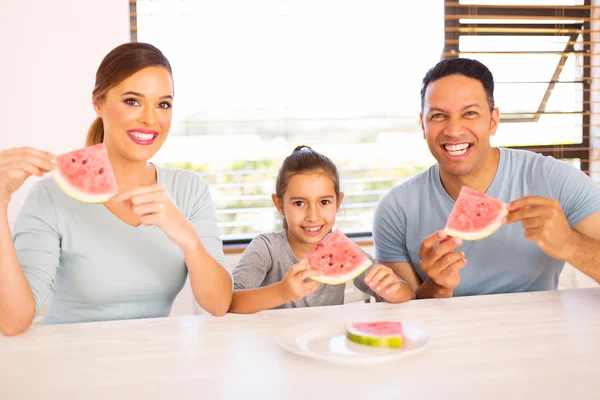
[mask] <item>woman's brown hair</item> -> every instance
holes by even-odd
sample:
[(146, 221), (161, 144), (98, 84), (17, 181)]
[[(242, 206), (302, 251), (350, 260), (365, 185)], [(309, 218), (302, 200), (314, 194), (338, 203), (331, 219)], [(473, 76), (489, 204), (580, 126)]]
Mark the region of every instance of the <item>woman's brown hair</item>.
[[(282, 200), (290, 177), (300, 173), (325, 172), (332, 180), (334, 184), (334, 189), (337, 199), (339, 199), (340, 193), (339, 174), (336, 165), (327, 157), (321, 154), (306, 145), (301, 145), (296, 147), (290, 155), (286, 157), (279, 169), (275, 185), (276, 196)], [(287, 229), (287, 222), (284, 217), (283, 222), (283, 227)]]
[[(93, 92), (93, 101), (96, 103), (102, 102), (109, 90), (130, 76), (145, 68), (160, 66), (166, 69), (172, 74), (171, 66), (168, 60), (160, 50), (150, 44), (142, 43), (126, 43), (117, 47), (107, 54), (102, 61), (97, 71), (95, 86)], [(86, 142), (86, 146), (102, 143), (104, 139), (104, 131), (102, 119), (98, 117), (93, 122), (88, 131)]]

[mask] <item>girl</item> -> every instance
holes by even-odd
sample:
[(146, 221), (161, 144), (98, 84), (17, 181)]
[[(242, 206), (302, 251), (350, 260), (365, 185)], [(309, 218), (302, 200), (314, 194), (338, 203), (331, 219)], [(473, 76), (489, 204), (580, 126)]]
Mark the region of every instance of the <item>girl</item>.
[[(336, 167), (331, 160), (306, 146), (299, 146), (284, 161), (280, 168), (276, 182), (276, 193), (272, 195), (273, 203), (284, 219), (284, 230), (257, 236), (248, 246), (233, 272), (234, 284), (233, 300), (229, 311), (236, 313), (252, 313), (267, 309), (335, 305), (343, 304), (345, 285), (322, 285), (307, 278), (319, 273), (300, 262), (325, 236), (334, 226), (336, 213), (342, 203), (343, 195), (339, 189), (339, 175)], [(382, 265), (375, 265), (353, 280), (360, 290), (381, 300), (396, 303), (408, 301), (414, 297), (414, 293), (407, 284), (398, 279), (391, 269)]]
[(148, 161), (162, 146), (169, 133), (172, 115), (173, 83), (170, 63), (156, 47), (141, 43), (127, 43), (112, 50), (100, 64), (93, 93), (93, 105), (98, 116), (88, 132), (87, 145), (104, 142), (114, 170), (120, 194), (107, 204), (84, 204), (71, 199), (48, 177), (37, 182), (31, 190), (14, 227), (14, 244), (8, 223), (7, 208), (11, 195), (31, 174), (40, 176), (54, 168), (54, 155), (31, 148), (13, 149), (0, 152), (0, 330), (8, 336), (26, 331), (49, 296), (49, 304), (42, 323), (63, 323), (167, 316), (176, 296), (183, 286), (188, 272), (195, 298), (200, 305), (214, 315), (224, 315), (231, 304), (232, 280), (226, 269), (212, 201), (206, 183), (192, 172), (159, 167)]

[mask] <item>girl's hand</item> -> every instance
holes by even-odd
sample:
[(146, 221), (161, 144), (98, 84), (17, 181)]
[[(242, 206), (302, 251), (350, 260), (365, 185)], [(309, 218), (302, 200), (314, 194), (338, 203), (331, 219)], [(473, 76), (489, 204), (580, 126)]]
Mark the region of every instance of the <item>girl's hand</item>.
[(164, 187), (156, 186), (146, 186), (132, 189), (115, 196), (110, 200), (116, 202), (129, 201), (133, 212), (139, 216), (142, 224), (148, 226), (153, 225), (159, 227), (173, 242), (181, 247), (184, 251), (195, 246), (199, 243), (198, 235), (193, 227), (173, 202)]
[(55, 155), (29, 147), (16, 148), (5, 150), (0, 152), (0, 204), (4, 207), (8, 206), (12, 193), (19, 189), (27, 178), (32, 175), (41, 176), (55, 168)]
[(402, 284), (398, 277), (389, 267), (382, 265), (375, 265), (365, 276), (364, 281), (372, 290), (388, 302), (391, 303), (396, 303), (406, 301), (405, 296), (402, 294), (401, 289)]
[(286, 299), (286, 302), (298, 300), (314, 292), (319, 286), (318, 282), (311, 280), (305, 281), (306, 279), (319, 274), (319, 271), (310, 269), (309, 265), (301, 262), (292, 266), (286, 275), (280, 283), (282, 290), (283, 297)]

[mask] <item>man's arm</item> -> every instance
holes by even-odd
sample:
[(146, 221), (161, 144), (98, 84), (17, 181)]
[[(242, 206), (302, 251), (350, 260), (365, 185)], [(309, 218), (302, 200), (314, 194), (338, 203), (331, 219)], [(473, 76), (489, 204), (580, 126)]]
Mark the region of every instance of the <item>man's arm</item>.
[(600, 283), (600, 211), (589, 216), (575, 226), (571, 254), (565, 261), (572, 265), (599, 283)]
[(560, 205), (557, 200), (534, 196), (528, 196), (511, 203), (506, 223), (520, 222), (525, 230), (525, 238), (536, 242), (545, 253), (554, 258), (565, 261), (600, 283), (600, 211), (585, 218), (572, 229)]

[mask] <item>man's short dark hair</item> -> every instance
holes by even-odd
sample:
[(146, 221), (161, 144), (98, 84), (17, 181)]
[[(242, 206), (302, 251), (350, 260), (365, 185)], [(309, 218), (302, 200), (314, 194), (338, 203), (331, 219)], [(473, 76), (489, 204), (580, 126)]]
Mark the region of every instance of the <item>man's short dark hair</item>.
[(486, 93), (490, 110), (495, 109), (494, 94), (494, 82), (492, 73), (484, 64), (476, 60), (465, 58), (452, 58), (443, 60), (438, 63), (428, 71), (423, 79), (421, 91), (421, 111), (424, 107), (425, 93), (428, 85), (433, 82), (447, 76), (457, 74), (480, 81)]

